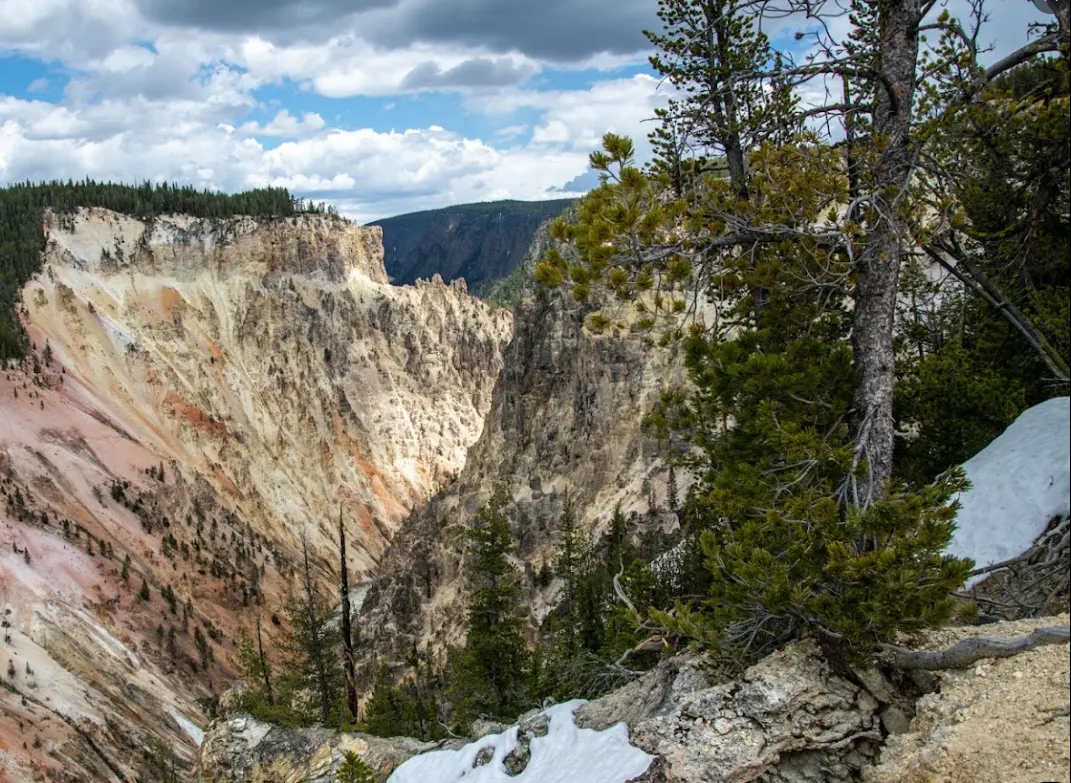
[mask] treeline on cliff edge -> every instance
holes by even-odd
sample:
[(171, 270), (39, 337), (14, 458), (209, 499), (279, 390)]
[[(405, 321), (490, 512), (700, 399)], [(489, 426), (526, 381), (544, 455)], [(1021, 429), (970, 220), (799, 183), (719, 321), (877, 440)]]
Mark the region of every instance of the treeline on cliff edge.
[(65, 215), (81, 207), (101, 207), (144, 220), (167, 214), (184, 214), (204, 218), (226, 218), (241, 214), (264, 219), (311, 212), (321, 213), (334, 212), (332, 207), (295, 198), (284, 188), (267, 187), (234, 194), (225, 194), (172, 184), (147, 182), (136, 186), (85, 180), (77, 182), (19, 183), (0, 188), (0, 361), (25, 357), (28, 346), (27, 337), (20, 324), (15, 309), (21, 288), (40, 267), (40, 258), (45, 242), (43, 223), (46, 209)]

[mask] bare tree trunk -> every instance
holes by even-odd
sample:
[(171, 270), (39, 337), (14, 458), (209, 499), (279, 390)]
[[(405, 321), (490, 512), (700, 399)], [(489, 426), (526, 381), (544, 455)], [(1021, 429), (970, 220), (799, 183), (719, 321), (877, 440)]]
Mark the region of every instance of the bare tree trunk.
[(303, 578), (306, 601), (305, 607), (309, 631), (308, 645), (320, 698), (322, 722), (324, 726), (330, 725), (330, 712), (331, 702), (330, 685), (325, 661), (323, 659), (323, 641), (320, 634), (320, 608), (316, 593), (316, 589), (308, 552), (307, 541), (303, 534), (302, 538), (303, 558)]
[(874, 138), (882, 150), (873, 185), (875, 195), (870, 209), (867, 240), (858, 260), (858, 279), (853, 316), (853, 346), (858, 379), (855, 397), (854, 435), (857, 465), (866, 465), (866, 475), (852, 488), (848, 502), (865, 508), (881, 497), (892, 474), (894, 434), (893, 399), (895, 383), (895, 361), (893, 345), (893, 326), (905, 225), (900, 213), (911, 173), (911, 120), (915, 87), (922, 0), (891, 0), (881, 4), (879, 16), (879, 69), (874, 118)]
[(964, 639), (949, 649), (937, 651), (914, 651), (892, 645), (880, 645), (891, 654), (893, 666), (907, 670), (942, 670), (967, 668), (981, 659), (1008, 657), (1043, 645), (1056, 644), (1066, 644), (1069, 640), (1069, 628), (1043, 627), (1034, 629), (1029, 635), (1009, 638), (1002, 638), (983, 636)]
[[(740, 115), (735, 87), (729, 79), (722, 77), (718, 88), (724, 95), (724, 137), (723, 142), (730, 179), (741, 200), (747, 200), (749, 196), (746, 173), (743, 145), (740, 132)], [(725, 27), (726, 3), (716, 2), (705, 5), (708, 29), (708, 46), (712, 56), (715, 52), (720, 69), (724, 74), (730, 67), (730, 52)]]
[(262, 636), (260, 616), (258, 615), (256, 621), (256, 630), (259, 658), (265, 686), (265, 693), (268, 700), (269, 704), (274, 703), (273, 689), (271, 685), (270, 674), (264, 651)]
[(349, 590), (346, 541), (342, 513), (340, 508), (339, 525), (340, 559), (341, 624), (347, 707), (354, 721), (358, 721), (358, 702), (356, 690), (356, 680), (351, 627), (351, 609), (349, 595)]

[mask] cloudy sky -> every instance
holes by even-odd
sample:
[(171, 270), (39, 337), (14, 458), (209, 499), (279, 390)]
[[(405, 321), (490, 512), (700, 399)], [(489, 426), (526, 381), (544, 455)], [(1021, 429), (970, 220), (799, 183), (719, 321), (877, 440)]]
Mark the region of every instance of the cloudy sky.
[[(645, 137), (653, 111), (665, 98), (648, 66), (643, 29), (656, 26), (656, 0), (0, 0), (0, 182), (62, 177), (123, 180), (162, 179), (229, 191), (270, 184), (284, 185), (300, 195), (333, 201), (344, 214), (361, 221), (447, 204), (507, 198), (536, 199), (572, 194), (586, 187), (587, 156), (606, 130)], [(1000, 52), (1023, 40), (1027, 21), (1041, 17), (1027, 0), (990, 0), (993, 17), (985, 32)]]

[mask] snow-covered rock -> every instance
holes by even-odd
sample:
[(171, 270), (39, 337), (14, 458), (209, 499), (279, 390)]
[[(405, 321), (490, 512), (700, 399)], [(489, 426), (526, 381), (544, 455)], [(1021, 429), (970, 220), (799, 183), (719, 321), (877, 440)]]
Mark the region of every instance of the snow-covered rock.
[[(629, 744), (627, 726), (619, 723), (602, 731), (580, 728), (574, 723), (574, 712), (585, 702), (575, 700), (554, 706), (533, 717), (528, 728), (523, 723), (499, 734), (492, 734), (459, 749), (437, 751), (416, 756), (397, 769), (389, 779), (389, 783), (503, 783), (623, 783), (642, 775), (654, 758)], [(519, 755), (525, 762), (522, 768), (510, 759)], [(525, 729), (529, 735), (526, 749), (520, 735)]]
[[(1012, 558), (1028, 549), (1053, 518), (1067, 515), (1071, 507), (1071, 397), (1050, 399), (1025, 411), (992, 443), (963, 465), (973, 487), (960, 497), (961, 509), (957, 517), (957, 529), (947, 551), (953, 554), (972, 558), (979, 567)], [(977, 576), (968, 586), (981, 579)]]

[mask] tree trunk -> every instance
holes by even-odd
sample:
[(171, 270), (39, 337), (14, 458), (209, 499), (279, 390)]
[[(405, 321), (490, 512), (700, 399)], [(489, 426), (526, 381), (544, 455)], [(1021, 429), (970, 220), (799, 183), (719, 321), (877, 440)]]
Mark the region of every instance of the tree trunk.
[(1010, 657), (1021, 652), (1032, 650), (1039, 646), (1054, 644), (1067, 644), (1071, 635), (1068, 628), (1054, 627), (1041, 627), (1033, 630), (1029, 635), (1009, 638), (983, 636), (966, 638), (949, 649), (937, 651), (914, 651), (888, 644), (880, 645), (881, 649), (891, 653), (892, 664), (902, 670), (943, 670), (968, 668), (981, 659)]
[(893, 343), (893, 328), (902, 246), (907, 229), (900, 213), (911, 173), (911, 118), (915, 88), (921, 0), (892, 0), (881, 4), (879, 19), (879, 69), (873, 127), (875, 140), (882, 150), (873, 185), (875, 196), (870, 208), (866, 243), (858, 260), (852, 339), (858, 379), (854, 403), (854, 430), (856, 466), (865, 466), (866, 474), (853, 484), (848, 502), (863, 509), (881, 497), (892, 474), (894, 434), (893, 397), (896, 377)]
[(321, 716), (323, 725), (328, 726), (330, 722), (331, 695), (326, 663), (323, 659), (324, 651), (321, 636), (320, 609), (308, 553), (307, 540), (302, 536), (304, 583), (306, 598), (306, 610), (309, 633), (308, 643), (311, 662), (314, 671), (321, 703)]
[(256, 630), (259, 658), (265, 686), (265, 694), (270, 704), (274, 703), (274, 698), (270, 678), (270, 671), (266, 659), (263, 646), (260, 616), (258, 615), (256, 621)]
[(349, 596), (349, 591), (346, 541), (342, 514), (340, 508), (339, 525), (340, 557), (341, 626), (343, 649), (343, 662), (345, 674), (346, 695), (347, 707), (354, 721), (358, 721), (358, 702), (356, 690), (356, 681), (351, 626), (351, 610)]
[(731, 65), (731, 55), (725, 27), (725, 15), (727, 10), (723, 2), (707, 3), (705, 10), (708, 28), (708, 46), (712, 56), (716, 55), (719, 70), (722, 74), (717, 88), (723, 95), (723, 111), (724, 137), (723, 142), (730, 179), (741, 200), (748, 200), (748, 189), (743, 146), (740, 131), (740, 119), (735, 86), (727, 75)]

